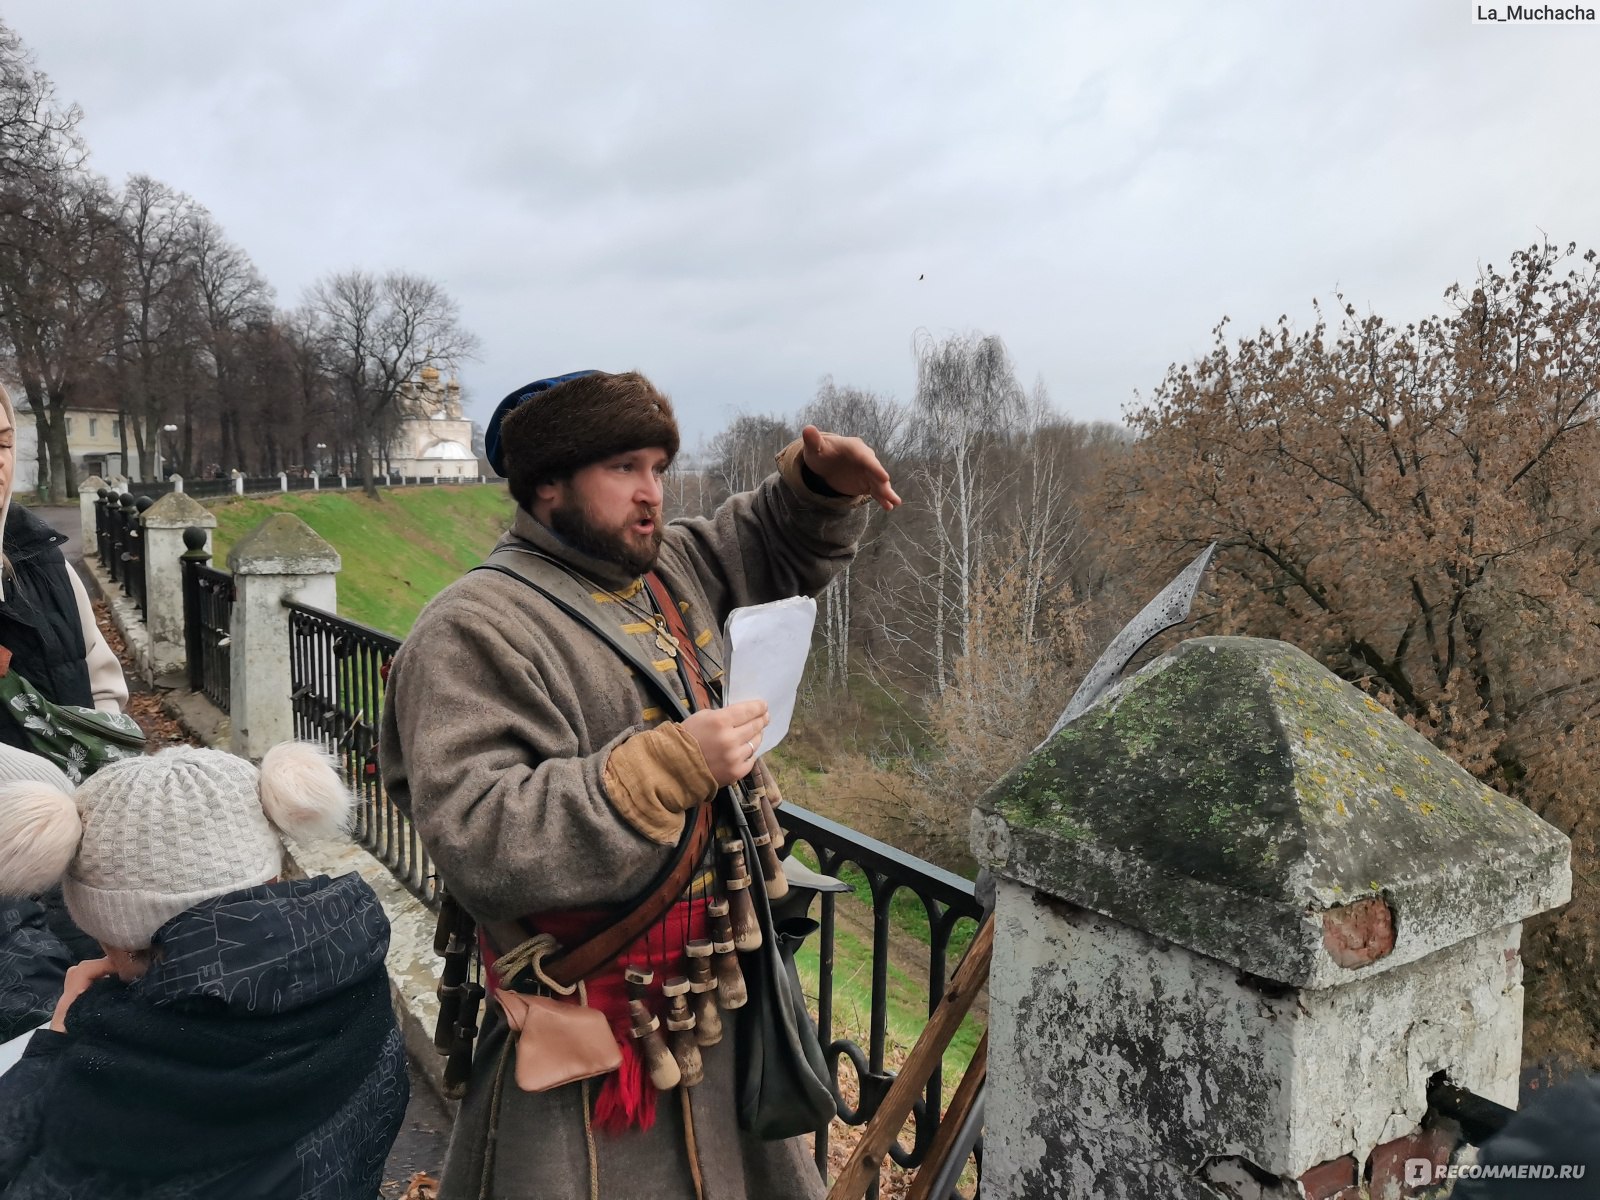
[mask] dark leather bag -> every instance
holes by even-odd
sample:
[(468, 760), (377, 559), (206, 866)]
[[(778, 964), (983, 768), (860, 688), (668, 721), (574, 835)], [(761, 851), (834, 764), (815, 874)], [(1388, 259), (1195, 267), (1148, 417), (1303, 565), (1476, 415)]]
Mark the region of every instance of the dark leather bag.
[[(837, 1110), (827, 1065), (815, 1026), (810, 1017), (794, 960), (796, 949), (819, 924), (807, 918), (791, 918), (777, 925), (774, 921), (761, 872), (753, 869), (751, 893), (762, 934), (762, 945), (756, 952), (740, 955), (750, 1002), (739, 1010), (735, 1029), (739, 1127), (765, 1140), (781, 1140), (817, 1131), (830, 1122)], [(750, 863), (759, 862), (751, 834), (737, 803), (731, 805)]]

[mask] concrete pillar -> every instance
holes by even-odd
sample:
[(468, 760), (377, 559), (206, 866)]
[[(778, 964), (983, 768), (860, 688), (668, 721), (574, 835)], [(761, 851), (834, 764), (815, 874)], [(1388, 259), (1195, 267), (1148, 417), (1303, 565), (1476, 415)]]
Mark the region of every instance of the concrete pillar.
[(244, 495), (245, 476), (236, 469), (233, 473), (233, 489), (236, 495)]
[(999, 783), (980, 803), (972, 821), (975, 854), (997, 877), (983, 1192), (1008, 1198), (1138, 1200), (1151, 1196), (1253, 1198), (1353, 1196), (1367, 1173), (1371, 1196), (1400, 1196), (1408, 1158), (1442, 1163), (1456, 1150), (1459, 1130), (1428, 1110), (1428, 1081), (1441, 1072), (1453, 1083), (1509, 1107), (1517, 1103), (1522, 1027), (1521, 921), (1565, 902), (1570, 893), (1569, 841), (1523, 805), (1482, 785), (1385, 709), (1290, 645), (1240, 637), (1187, 640), (1114, 689)]
[(345, 474), (341, 473), (339, 477), (339, 481), (341, 490), (347, 490), (348, 486), (347, 477)]
[(181, 494), (184, 492), (184, 478), (179, 474), (174, 474), (170, 477), (172, 483), (174, 492)]
[(217, 524), (216, 517), (194, 499), (178, 491), (162, 497), (143, 513), (146, 590), (148, 609), (147, 626), (150, 637), (149, 663), (152, 678), (182, 668), (186, 663), (186, 638), (180, 558), (185, 552), (183, 533), (188, 526), (197, 526), (207, 531), (205, 549), (210, 550), (210, 532)]
[(234, 753), (257, 759), (273, 744), (292, 738), (289, 614), (283, 603), (287, 598), (334, 613), (337, 608), (336, 577), (341, 565), (338, 553), (298, 517), (281, 512), (267, 519), (232, 547), (226, 560), (236, 582), (231, 637), (231, 748)]
[(78, 482), (78, 498), (80, 510), (81, 545), (86, 554), (92, 553), (96, 545), (97, 528), (95, 503), (98, 499), (99, 490), (108, 486), (107, 482), (98, 475), (92, 475)]
[(278, 476), (280, 487), (280, 491), (285, 492), (289, 492), (289, 487), (288, 478), (286, 472), (279, 471)]
[(320, 491), (320, 477), (314, 473), (311, 477), (314, 491)]

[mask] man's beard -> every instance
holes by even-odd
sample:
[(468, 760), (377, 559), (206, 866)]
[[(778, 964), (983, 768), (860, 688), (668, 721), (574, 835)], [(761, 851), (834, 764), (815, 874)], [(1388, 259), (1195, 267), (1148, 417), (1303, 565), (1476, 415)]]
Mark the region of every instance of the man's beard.
[(663, 537), (659, 509), (649, 514), (654, 524), (647, 540), (628, 533), (632, 520), (622, 529), (610, 530), (599, 527), (590, 521), (581, 503), (563, 502), (550, 510), (550, 527), (572, 547), (590, 556), (620, 565), (637, 576), (653, 569), (658, 559)]

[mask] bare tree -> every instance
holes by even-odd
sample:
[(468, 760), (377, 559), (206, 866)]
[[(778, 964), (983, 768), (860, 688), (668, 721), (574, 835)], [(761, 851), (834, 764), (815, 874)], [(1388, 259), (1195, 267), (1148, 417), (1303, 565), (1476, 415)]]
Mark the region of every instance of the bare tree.
[(113, 352), (118, 344), (118, 281), (122, 250), (115, 203), (100, 181), (76, 171), (36, 173), (22, 190), (7, 190), (0, 211), (0, 324), (37, 425), (40, 447), (40, 485), (54, 503), (64, 502), (75, 485), (66, 435), (66, 410), (87, 376)]
[(713, 439), (710, 447), (711, 469), (724, 496), (751, 490), (774, 470), (774, 456), (798, 436), (795, 427), (783, 419), (765, 415), (739, 414), (730, 425)]
[(908, 452), (914, 461), (910, 475), (927, 514), (926, 538), (896, 540), (905, 569), (899, 578), (906, 586), (895, 603), (918, 626), (916, 635), (931, 655), (930, 675), (936, 692), (944, 688), (952, 656), (971, 654), (975, 609), (973, 589), (985, 566), (986, 530), (998, 492), (993, 470), (995, 453), (1017, 429), (1027, 405), (1003, 341), (993, 336), (964, 335), (938, 342), (924, 335), (917, 343), (918, 389), (909, 419)]
[(51, 80), (41, 72), (15, 32), (0, 22), (0, 331), (29, 402), (38, 430), (40, 486), (55, 498), (64, 498), (72, 485), (70, 457), (66, 453), (64, 410), (65, 399), (100, 346), (106, 277), (113, 265), (106, 255), (107, 210), (100, 186), (81, 171), (85, 151), (78, 133), (81, 110), (58, 103)]
[[(799, 423), (816, 425), (819, 429), (860, 437), (873, 447), (892, 474), (896, 467), (905, 415), (902, 407), (871, 392), (847, 386), (839, 388), (830, 376), (824, 378), (813, 401), (802, 411)], [(847, 684), (851, 668), (851, 648), (855, 635), (855, 603), (859, 589), (857, 568), (854, 559), (837, 575), (822, 595), (822, 621), (825, 679), (829, 687), (842, 688)], [(870, 571), (873, 545), (884, 526), (876, 509), (858, 557)]]
[[(190, 210), (187, 235), (193, 263), (193, 283), (203, 323), (203, 336), (210, 361), (210, 408), (219, 440), (217, 463), (224, 469), (246, 469), (241, 438), (241, 360), (249, 331), (264, 324), (270, 318), (272, 291), (243, 250), (228, 240), (210, 213), (197, 206)], [(194, 396), (184, 395), (181, 457), (186, 471), (193, 469), (196, 408)]]
[[(324, 342), (329, 349), (342, 400), (362, 430), (384, 434), (398, 418), (401, 388), (427, 365), (450, 370), (476, 353), (477, 338), (461, 327), (456, 304), (438, 283), (420, 276), (396, 271), (380, 277), (358, 270), (331, 275), (313, 286), (307, 304), (316, 313)], [(356, 447), (357, 466), (368, 494), (376, 498), (374, 455), (387, 447), (363, 435)]]
[(185, 395), (185, 407), (193, 406), (184, 383), (195, 380), (195, 356), (201, 352), (206, 326), (198, 301), (194, 233), (203, 213), (191, 198), (146, 175), (134, 175), (124, 186), (120, 215), (125, 244), (123, 299), (125, 329), (120, 350), (126, 366), (122, 399), (124, 461), (131, 462), (127, 455), (130, 432), (140, 480), (155, 477), (160, 435), (170, 415), (175, 396)]

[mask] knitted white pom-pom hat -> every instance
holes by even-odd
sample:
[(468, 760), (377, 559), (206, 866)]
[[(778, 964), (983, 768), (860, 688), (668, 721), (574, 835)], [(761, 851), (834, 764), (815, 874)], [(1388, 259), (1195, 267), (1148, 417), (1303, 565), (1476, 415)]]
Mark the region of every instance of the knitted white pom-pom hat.
[(11, 855), (0, 854), (0, 893), (34, 892), (61, 878), (68, 910), (79, 926), (104, 945), (133, 951), (148, 946), (154, 932), (169, 919), (200, 901), (270, 881), (282, 872), (281, 831), (297, 838), (328, 835), (345, 827), (353, 800), (327, 755), (315, 746), (287, 742), (268, 751), (259, 770), (244, 759), (220, 751), (179, 747), (109, 765), (79, 786), (75, 797), (35, 782), (0, 786), (0, 843), (15, 847)]

